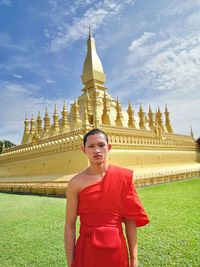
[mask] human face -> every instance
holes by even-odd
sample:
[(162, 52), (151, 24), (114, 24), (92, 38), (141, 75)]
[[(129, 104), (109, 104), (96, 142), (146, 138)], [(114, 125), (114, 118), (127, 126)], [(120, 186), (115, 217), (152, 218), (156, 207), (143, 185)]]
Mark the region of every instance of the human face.
[(86, 154), (91, 164), (98, 164), (98, 165), (103, 163), (106, 162), (107, 157), (108, 153), (111, 148), (111, 145), (107, 143), (107, 142), (104, 135), (102, 133), (98, 133), (98, 134), (91, 135), (87, 137), (87, 140), (85, 146), (82, 148), (84, 153)]

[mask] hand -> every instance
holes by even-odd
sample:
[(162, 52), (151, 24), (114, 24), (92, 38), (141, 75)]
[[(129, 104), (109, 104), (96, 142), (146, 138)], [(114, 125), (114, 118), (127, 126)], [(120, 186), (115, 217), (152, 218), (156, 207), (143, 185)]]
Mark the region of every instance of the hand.
[(136, 259), (133, 260), (135, 261), (131, 261), (129, 267), (138, 267), (139, 265), (138, 264), (138, 260)]

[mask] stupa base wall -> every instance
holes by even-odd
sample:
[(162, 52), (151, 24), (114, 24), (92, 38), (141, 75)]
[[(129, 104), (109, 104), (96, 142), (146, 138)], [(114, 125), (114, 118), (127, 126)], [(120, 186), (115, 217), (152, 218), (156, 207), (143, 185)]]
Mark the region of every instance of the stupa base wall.
[(200, 154), (195, 151), (173, 151), (167, 150), (169, 151), (159, 150), (118, 150), (113, 149), (110, 153), (110, 157), (109, 158), (112, 163), (117, 165), (126, 166), (134, 166), (138, 167), (149, 166), (157, 166), (165, 164), (180, 164), (191, 163), (200, 162), (200, 158), (199, 155)]
[[(0, 182), (40, 182), (62, 180), (62, 177), (68, 178), (88, 166), (88, 161), (85, 155), (82, 153), (80, 149), (56, 153), (50, 155), (34, 157), (35, 158), (17, 160), (8, 162), (2, 162), (0, 165)], [(111, 164), (118, 165), (130, 168), (142, 168), (146, 166), (150, 166), (156, 168), (162, 165), (170, 165), (174, 166), (178, 164), (187, 164), (199, 162), (199, 154), (195, 151), (175, 151), (167, 150), (169, 151), (157, 150), (132, 150), (112, 149), (109, 155), (109, 161)]]
[(0, 182), (3, 181), (51, 181), (56, 179), (61, 176), (78, 172), (84, 168), (88, 165), (88, 161), (85, 155), (79, 150), (73, 150), (71, 151), (56, 153), (49, 155), (43, 156), (27, 159), (18, 160), (14, 161), (1, 163), (0, 168)]
[[(154, 167), (153, 166), (140, 168), (139, 167), (133, 168), (134, 172), (134, 182), (136, 187), (140, 187), (158, 184), (194, 178), (195, 177), (200, 177), (200, 163), (194, 163), (192, 164), (162, 165)], [(33, 194), (46, 195), (50, 195), (65, 196), (67, 186), (69, 181), (75, 174), (70, 175), (64, 175), (54, 176), (55, 180), (53, 181), (45, 181), (45, 179), (48, 180), (48, 177), (43, 177), (44, 181), (38, 179), (37, 181), (38, 177), (27, 177), (25, 182), (23, 181), (25, 177), (18, 177), (18, 181), (13, 181), (9, 180), (0, 182), (0, 192), (9, 193)]]

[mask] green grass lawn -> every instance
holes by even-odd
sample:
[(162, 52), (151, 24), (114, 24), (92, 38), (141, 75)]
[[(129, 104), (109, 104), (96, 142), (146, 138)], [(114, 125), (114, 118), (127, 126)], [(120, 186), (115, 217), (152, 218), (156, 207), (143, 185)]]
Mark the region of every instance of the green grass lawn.
[[(200, 179), (195, 179), (182, 181), (142, 188), (137, 190), (141, 199), (150, 217), (151, 222), (149, 226), (138, 229), (138, 235), (139, 257), (140, 267), (168, 267), (172, 266), (183, 267), (200, 267)], [(66, 267), (63, 240), (63, 234), (65, 215), (65, 199), (20, 195), (0, 194), (0, 267), (19, 267), (23, 266), (32, 267)]]

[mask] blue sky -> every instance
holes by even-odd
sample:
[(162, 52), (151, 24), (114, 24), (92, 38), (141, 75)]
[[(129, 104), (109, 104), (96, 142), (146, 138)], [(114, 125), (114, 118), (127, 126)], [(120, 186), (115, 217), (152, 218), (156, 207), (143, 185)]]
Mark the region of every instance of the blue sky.
[(88, 35), (88, 27), (90, 23), (96, 43), (97, 51), (103, 64), (107, 79), (105, 83), (114, 99), (118, 96), (125, 108), (130, 98), (136, 113), (141, 101), (146, 111), (150, 103), (154, 111), (159, 104), (162, 111), (164, 111), (164, 106), (168, 103), (172, 124), (176, 133), (189, 134), (192, 125), (195, 137), (200, 137), (200, 0), (173, 0), (166, 1), (156, 0), (152, 1), (136, 0), (113, 1), (109, 0), (100, 1), (88, 0), (36, 0), (32, 1), (20, 0), (0, 0), (0, 130), (0, 139), (7, 139), (17, 144), (21, 142), (24, 127), (23, 123), (26, 113), (30, 119), (32, 113), (35, 117), (40, 109), (42, 117), (47, 106), (51, 115), (56, 102), (60, 113), (64, 99), (70, 108), (70, 104), (81, 92), (82, 86), (80, 77), (82, 73), (82, 68), (86, 53), (86, 43)]

